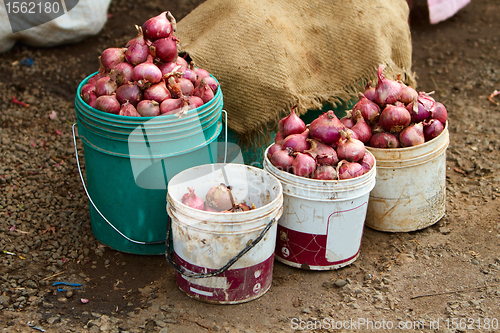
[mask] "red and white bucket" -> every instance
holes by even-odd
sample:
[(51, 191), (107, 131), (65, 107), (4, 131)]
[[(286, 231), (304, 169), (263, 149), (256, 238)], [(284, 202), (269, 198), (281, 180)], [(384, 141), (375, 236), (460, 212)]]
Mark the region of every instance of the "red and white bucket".
[[(277, 224), (283, 210), (282, 186), (276, 178), (264, 170), (241, 164), (210, 164), (191, 168), (179, 173), (169, 181), (167, 197), (167, 212), (171, 219), (174, 265), (176, 269), (176, 280), (179, 288), (189, 296), (205, 302), (221, 304), (235, 304), (250, 301), (263, 295), (271, 287)], [(195, 189), (195, 193), (203, 199), (210, 188), (221, 183), (231, 186), (231, 191), (236, 202), (245, 201), (247, 205), (255, 204), (256, 208), (246, 212), (230, 213), (219, 213), (196, 210), (181, 203), (181, 199), (188, 187)]]
[(359, 254), (370, 192), (375, 187), (376, 166), (362, 176), (351, 179), (326, 181), (305, 178), (277, 169), (268, 159), (266, 149), (263, 167), (281, 181), (283, 187), (284, 211), (279, 221), (276, 248), (276, 259), (290, 266), (313, 270), (326, 270), (337, 269), (348, 265), (355, 261)]

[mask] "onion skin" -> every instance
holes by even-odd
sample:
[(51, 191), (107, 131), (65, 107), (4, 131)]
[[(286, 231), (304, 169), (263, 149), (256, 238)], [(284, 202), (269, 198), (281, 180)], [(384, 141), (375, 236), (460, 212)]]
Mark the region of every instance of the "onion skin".
[(338, 177), (336, 169), (333, 166), (329, 165), (319, 165), (314, 172), (312, 177), (313, 179), (322, 180), (336, 180)]
[(109, 76), (116, 82), (118, 86), (120, 86), (129, 82), (133, 81), (132, 74), (133, 70), (133, 66), (131, 64), (124, 62), (122, 62), (113, 67), (110, 72)]
[(142, 29), (145, 37), (146, 38), (153, 41), (160, 38), (164, 38), (168, 37), (172, 34), (173, 30), (172, 23), (168, 20), (167, 15), (171, 12), (165, 11), (158, 15), (149, 19), (142, 25)]
[(144, 81), (148, 83), (154, 84), (160, 82), (162, 78), (161, 70), (155, 65), (151, 62), (143, 62), (134, 67), (132, 74), (133, 81)]
[(127, 50), (125, 52), (125, 60), (134, 66), (138, 64), (146, 61), (149, 54), (149, 48), (144, 39), (142, 28), (136, 25), (136, 30), (137, 28), (138, 33), (137, 37), (129, 41), (126, 45)]
[(409, 147), (419, 145), (424, 143), (425, 139), (423, 129), (423, 122), (414, 124), (407, 127), (402, 130), (399, 135), (399, 141), (403, 147)]
[(401, 92), (401, 87), (400, 83), (394, 80), (387, 79), (382, 73), (385, 67), (383, 65), (379, 65), (377, 73), (378, 77), (378, 82), (376, 88), (375, 86), (374, 102), (380, 105), (392, 104), (399, 100)]
[(360, 111), (364, 119), (369, 123), (374, 123), (378, 118), (380, 114), (380, 107), (375, 103), (367, 98), (363, 93), (359, 93), (359, 100), (353, 107), (352, 114), (355, 115), (357, 111)]
[(206, 196), (206, 204), (212, 208), (218, 211), (223, 211), (231, 209), (233, 207), (233, 203), (231, 199), (231, 195), (230, 190), (226, 185), (220, 184), (210, 188)]
[(169, 36), (169, 37), (157, 39), (153, 43), (150, 47), (150, 52), (153, 56), (157, 58), (162, 62), (166, 63), (167, 62), (171, 62), (177, 60), (178, 54), (177, 43), (178, 39), (174, 36)]
[(120, 104), (114, 95), (104, 95), (97, 97), (95, 104), (95, 108), (101, 111), (114, 114), (118, 114), (120, 110)]
[(187, 96), (188, 106), (189, 106), (189, 110), (197, 108), (203, 105), (204, 103), (202, 99), (196, 96)]
[(375, 160), (372, 154), (368, 153), (365, 153), (362, 160), (358, 163), (363, 167), (364, 173), (366, 173), (370, 171), (373, 167), (375, 164)]
[(182, 198), (181, 201), (184, 205), (186, 205), (191, 208), (200, 210), (204, 210), (204, 204), (203, 200), (196, 195), (193, 188), (188, 187), (188, 193), (185, 193)]
[(118, 114), (122, 116), (137, 117), (141, 117), (141, 116), (137, 111), (135, 107), (127, 101), (127, 102), (122, 105)]
[(306, 129), (306, 126), (303, 120), (299, 118), (296, 114), (296, 105), (291, 110), (290, 114), (286, 117), (280, 120), (278, 124), (278, 130), (285, 138), (290, 135), (303, 133)]
[(282, 150), (276, 151), (271, 157), (270, 162), (277, 168), (283, 171), (289, 172), (291, 170), (294, 159), (294, 157), (292, 154), (293, 150), (289, 149), (284, 149)]
[(362, 141), (353, 138), (345, 131), (340, 132), (346, 139), (341, 139), (337, 146), (336, 151), (339, 159), (344, 160), (351, 162), (356, 162), (362, 159), (365, 153), (365, 146)]
[(190, 95), (193, 93), (194, 87), (193, 83), (188, 79), (181, 77), (177, 79), (177, 83), (179, 84), (182, 95), (186, 95), (184, 96)]
[(345, 129), (345, 127), (336, 116), (333, 111), (330, 110), (312, 121), (309, 127), (310, 132), (310, 136), (315, 139), (330, 145), (338, 141), (341, 137), (340, 130)]
[(141, 90), (140, 89), (135, 83), (130, 82), (128, 83), (123, 85), (117, 88), (116, 93), (116, 97), (120, 104), (124, 104), (126, 101), (130, 102), (135, 108), (139, 102), (143, 99), (143, 95)]
[(308, 154), (297, 152), (295, 158), (292, 164), (292, 171), (295, 175), (308, 178), (311, 177), (316, 168), (317, 165), (314, 158), (313, 158)]
[(405, 107), (401, 106), (391, 105), (387, 105), (384, 109), (380, 115), (379, 120), (380, 125), (384, 131), (391, 132), (400, 132), (404, 128), (410, 124), (411, 120), (411, 115)]
[(418, 97), (418, 95), (417, 91), (413, 88), (404, 84), (405, 83), (400, 83), (402, 87), (401, 89), (401, 93), (399, 99), (399, 101), (405, 104), (407, 104), (411, 103), (414, 99)]
[(364, 170), (361, 164), (354, 162), (350, 162), (345, 160), (341, 160), (338, 165), (337, 168), (337, 172), (339, 180), (350, 179), (358, 177), (363, 175), (364, 174)]
[(186, 101), (182, 98), (172, 99), (174, 98), (168, 98), (170, 99), (165, 99), (160, 105), (160, 114), (163, 115), (167, 115), (174, 114), (180, 112), (185, 105), (186, 105)]
[(386, 132), (378, 132), (380, 133), (375, 133), (370, 140), (369, 145), (370, 146), (376, 148), (400, 148), (400, 144), (398, 139), (394, 134)]
[(430, 113), (432, 113), (431, 117), (438, 120), (444, 125), (446, 124), (447, 118), (447, 110), (445, 106), (441, 103), (440, 102), (436, 102), (435, 109)]
[(151, 100), (153, 100), (159, 103), (163, 102), (166, 99), (170, 98), (171, 96), (169, 91), (168, 90), (164, 81), (160, 81), (160, 82), (151, 86), (144, 91), (144, 99)]
[(113, 81), (109, 76), (105, 76), (100, 79), (96, 82), (95, 89), (95, 93), (97, 97), (104, 95), (111, 95), (116, 92), (117, 86), (116, 82)]
[(371, 127), (366, 123), (365, 119), (362, 115), (361, 111), (359, 110), (358, 109), (354, 115), (355, 120), (355, 124), (351, 129), (352, 131), (356, 133), (357, 138), (365, 144), (367, 144), (369, 141), (372, 135)]
[(159, 103), (155, 101), (147, 100), (143, 100), (138, 103), (136, 108), (138, 113), (143, 117), (152, 117), (160, 115), (160, 110)]
[(327, 164), (332, 166), (337, 164), (339, 160), (336, 152), (334, 148), (330, 146), (313, 139), (307, 139), (307, 141), (310, 145), (310, 149), (303, 152), (312, 156), (316, 161), (317, 165), (322, 165)]
[(82, 88), (80, 92), (80, 94), (84, 102), (89, 103), (92, 94), (96, 97), (97, 97), (95, 94), (95, 86), (94, 84), (86, 83)]
[(290, 148), (294, 150), (292, 151), (299, 152), (303, 152), (306, 150), (310, 149), (310, 145), (307, 141), (307, 139), (309, 135), (309, 129), (306, 129), (303, 133), (297, 134), (293, 134), (286, 137), (283, 141), (282, 146), (285, 148)]
[(429, 141), (440, 135), (444, 130), (444, 126), (442, 122), (436, 119), (431, 119), (427, 121), (424, 121), (423, 126), (424, 126), (423, 130), (425, 141)]

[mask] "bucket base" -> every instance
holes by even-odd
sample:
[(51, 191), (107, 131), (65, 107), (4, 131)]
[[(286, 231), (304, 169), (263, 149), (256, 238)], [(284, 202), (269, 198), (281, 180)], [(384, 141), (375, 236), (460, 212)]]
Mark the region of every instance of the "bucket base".
[(374, 230), (380, 231), (383, 232), (389, 232), (393, 233), (398, 232), (409, 232), (422, 230), (435, 224), (441, 220), (445, 215), (445, 213), (444, 212), (441, 216), (431, 222), (423, 224), (419, 224), (418, 226), (412, 225), (407, 225), (405, 229), (405, 227), (397, 227), (395, 228), (388, 225), (381, 225), (379, 226), (375, 225), (371, 225), (367, 220), (365, 223), (366, 226)]
[(284, 264), (297, 268), (319, 271), (330, 270), (335, 270), (349, 265), (356, 261), (359, 256), (359, 251), (355, 256), (341, 263), (333, 265), (327, 266), (311, 266), (306, 263), (302, 264), (297, 263), (288, 261), (280, 257), (276, 256), (277, 261), (278, 261)]
[[(192, 278), (186, 277), (180, 273), (176, 272), (176, 281), (179, 288), (191, 298), (208, 303), (215, 304), (238, 304), (248, 302), (257, 299), (266, 293), (271, 288), (274, 257), (273, 253), (269, 258), (262, 262), (255, 265), (243, 268), (234, 269), (230, 269), (218, 276), (205, 278)], [(191, 272), (198, 273), (207, 273), (215, 270), (190, 264), (175, 254), (175, 258), (178, 265)]]

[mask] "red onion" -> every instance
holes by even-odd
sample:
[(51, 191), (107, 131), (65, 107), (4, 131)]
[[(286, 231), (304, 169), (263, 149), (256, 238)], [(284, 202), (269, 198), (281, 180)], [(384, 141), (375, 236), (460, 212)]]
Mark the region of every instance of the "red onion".
[(430, 117), (434, 111), (436, 107), (436, 103), (434, 99), (426, 93), (420, 92), (416, 98), (412, 102), (408, 104), (406, 108), (410, 112), (413, 122), (420, 122)]
[(181, 201), (183, 204), (188, 206), (188, 207), (200, 210), (204, 210), (204, 203), (202, 199), (196, 195), (193, 188), (189, 187), (188, 188), (188, 193), (185, 193), (182, 197)]
[(177, 60), (178, 55), (177, 44), (178, 39), (174, 36), (169, 36), (169, 37), (157, 39), (153, 43), (150, 47), (150, 51), (153, 56), (157, 58), (162, 62), (166, 63), (167, 62), (171, 62)]
[(366, 173), (372, 169), (375, 164), (375, 160), (372, 154), (368, 153), (365, 153), (362, 160), (358, 162), (363, 167), (364, 173)]
[(160, 81), (160, 82), (151, 86), (144, 91), (144, 99), (149, 100), (153, 100), (159, 103), (163, 102), (166, 99), (171, 97), (169, 92), (164, 81)]
[(382, 73), (385, 67), (383, 65), (379, 65), (377, 73), (378, 77), (378, 82), (375, 88), (374, 102), (380, 105), (391, 104), (395, 102), (399, 99), (401, 92), (401, 86), (399, 82), (394, 80), (387, 79)]
[(316, 160), (317, 164), (321, 165), (326, 164), (331, 165), (335, 165), (338, 163), (338, 159), (336, 151), (330, 146), (313, 139), (309, 139), (305, 140), (310, 144), (310, 149), (303, 151), (312, 156)]
[(124, 62), (125, 60), (125, 54), (126, 48), (108, 48), (104, 50), (99, 58), (100, 63), (103, 68), (107, 71), (109, 71), (119, 63)]
[(292, 164), (292, 170), (295, 175), (305, 177), (311, 177), (317, 166), (316, 162), (314, 158), (308, 154), (297, 152), (294, 160)]
[(109, 76), (116, 82), (118, 86), (120, 86), (126, 83), (133, 81), (132, 73), (133, 71), (133, 67), (130, 63), (122, 62), (113, 67), (110, 72)]
[(193, 83), (190, 80), (183, 77), (179, 77), (181, 78), (177, 78), (177, 82), (179, 85), (183, 96), (184, 95), (190, 95), (193, 93), (194, 87)]
[(179, 71), (182, 72), (189, 68), (189, 64), (187, 62), (183, 57), (179, 56), (178, 56), (175, 62), (176, 62), (177, 65), (181, 67), (180, 68)]
[(139, 101), (142, 100), (143, 96), (142, 92), (138, 86), (134, 83), (133, 82), (129, 82), (129, 83), (123, 85), (117, 88), (116, 93), (116, 97), (120, 104), (124, 104), (127, 100), (128, 101), (135, 107), (136, 107)]
[(174, 76), (169, 76), (167, 80), (167, 88), (173, 98), (181, 98), (183, 95), (181, 87), (177, 81)]
[(202, 99), (196, 96), (187, 96), (188, 105), (190, 110), (193, 109), (197, 108), (203, 105), (204, 103)]
[(146, 61), (149, 54), (149, 46), (147, 45), (143, 35), (143, 31), (142, 28), (136, 25), (136, 28), (139, 34), (135, 38), (127, 42), (126, 46), (127, 50), (125, 52), (125, 60), (129, 63), (135, 66), (136, 65), (145, 61)]
[(382, 128), (386, 131), (391, 132), (399, 132), (405, 127), (409, 125), (411, 121), (411, 116), (407, 109), (401, 106), (397, 106), (389, 104), (384, 109), (380, 115), (379, 119), (379, 123)]
[(208, 206), (219, 211), (229, 210), (233, 207), (233, 203), (232, 196), (230, 188), (223, 184), (222, 184), (211, 187), (206, 196), (206, 202)]
[(95, 93), (97, 97), (104, 95), (110, 95), (116, 92), (117, 88), (117, 85), (109, 76), (105, 76), (100, 79), (96, 82), (95, 89)]
[(283, 135), (279, 132), (276, 133), (278, 134), (276, 134), (274, 142), (278, 144), (282, 144), (284, 140), (284, 139)]
[(374, 100), (375, 92), (375, 88), (371, 86), (372, 81), (369, 81), (366, 85), (364, 93), (363, 93), (366, 98), (373, 102)]
[(212, 208), (205, 203), (204, 206), (204, 211), (213, 212), (220, 212), (217, 210)]
[(95, 86), (96, 82), (101, 78), (108, 75), (104, 72), (99, 72), (89, 78), (87, 82), (87, 84), (91, 84)]
[(289, 149), (285, 149), (277, 151), (271, 156), (271, 163), (277, 168), (281, 170), (286, 171), (288, 172), (291, 168), (294, 160), (293, 151), (294, 150), (287, 148)]
[(369, 145), (370, 146), (376, 148), (399, 148), (400, 144), (398, 138), (393, 134), (386, 132), (379, 132), (374, 134), (370, 140)]
[(200, 85), (193, 91), (193, 95), (200, 97), (203, 101), (205, 103), (206, 103), (211, 100), (214, 96), (214, 92), (206, 82), (204, 78), (202, 79), (201, 80)]
[(180, 66), (175, 62), (165, 62), (167, 63), (162, 63), (158, 65), (158, 68), (161, 70), (163, 77), (167, 77), (171, 75), (172, 75), (179, 70), (180, 70)]
[(366, 123), (364, 118), (360, 110), (357, 110), (354, 116), (356, 123), (351, 129), (352, 131), (356, 133), (357, 138), (365, 144), (367, 144), (369, 141), (372, 135), (371, 127)]
[(435, 108), (432, 112), (432, 116), (431, 117), (438, 120), (444, 125), (446, 124), (447, 118), (447, 111), (445, 107), (442, 103), (438, 102), (436, 102)]
[(431, 120), (424, 121), (423, 126), (424, 126), (423, 130), (425, 141), (429, 141), (438, 136), (443, 132), (444, 128), (444, 126), (442, 122), (436, 119), (429, 119)]
[(81, 89), (80, 94), (82, 98), (82, 100), (88, 104), (91, 98), (91, 95), (94, 95), (96, 98), (95, 91), (95, 86), (94, 84), (86, 83)]
[(118, 114), (120, 110), (120, 104), (114, 95), (104, 95), (97, 97), (97, 98), (95, 102), (95, 108), (101, 111), (109, 113)]
[(352, 138), (349, 133), (345, 131), (341, 131), (341, 135), (346, 139), (341, 139), (338, 144), (336, 151), (339, 159), (343, 160), (344, 159), (350, 162), (354, 162), (358, 161), (362, 159), (365, 153), (365, 146), (362, 141)]
[(338, 178), (337, 172), (335, 168), (330, 165), (318, 165), (312, 176), (313, 179), (324, 180), (334, 180)]
[(91, 92), (89, 95), (88, 101), (85, 102), (91, 107), (95, 108), (95, 103), (97, 99), (97, 95), (96, 97), (95, 92)]
[[(202, 80), (201, 79), (206, 77), (210, 77), (210, 73), (206, 70), (201, 68), (195, 67), (193, 62), (191, 62), (191, 67), (194, 71), (196, 74), (198, 78), (198, 80)], [(196, 87), (196, 84), (195, 85)]]
[(267, 153), (267, 157), (270, 161), (271, 160), (271, 156), (277, 151), (283, 150), (284, 149), (282, 145), (278, 144), (274, 143), (276, 144), (272, 144), (268, 149)]
[(181, 75), (185, 78), (190, 80), (193, 84), (194, 85), (197, 80), (197, 76), (195, 72), (192, 70), (188, 68), (186, 69), (185, 69), (183, 74)]
[(283, 141), (282, 146), (285, 148), (290, 148), (294, 150), (296, 152), (303, 152), (308, 149), (310, 148), (310, 144), (306, 141), (309, 135), (309, 131), (307, 128), (305, 131), (299, 134), (293, 134), (286, 137)]
[(351, 114), (352, 110), (347, 112), (349, 113), (345, 116), (339, 119), (340, 121), (345, 127), (350, 129), (351, 128), (355, 125), (355, 121), (352, 119), (352, 115)]
[(329, 111), (324, 113), (314, 120), (312, 122), (309, 126), (310, 133), (311, 137), (327, 144), (331, 144), (338, 141), (341, 136), (339, 131), (345, 128), (345, 127), (335, 115), (333, 111)]
[(400, 134), (399, 133), (399, 138), (400, 142), (403, 147), (410, 147), (425, 143), (425, 139), (423, 131), (423, 123), (421, 122), (419, 123), (410, 125), (402, 130)]
[(141, 116), (137, 111), (135, 107), (127, 101), (126, 103), (122, 104), (122, 105), (118, 114), (122, 116), (137, 117), (141, 117)]
[[(173, 33), (175, 25), (175, 20), (169, 11), (165, 11), (159, 15), (149, 19), (142, 25), (142, 29), (144, 33), (144, 37), (148, 39), (153, 41), (160, 38), (164, 38), (168, 37)], [(173, 19), (174, 27), (167, 17), (168, 14), (171, 21)]]
[(346, 179), (350, 179), (361, 176), (364, 174), (364, 170), (362, 166), (358, 163), (354, 162), (350, 162), (345, 160), (341, 160), (338, 165), (337, 167), (337, 171), (338, 177), (340, 180)]
[(145, 117), (152, 117), (160, 115), (160, 110), (159, 103), (155, 101), (147, 100), (143, 100), (138, 103), (136, 108), (138, 113), (142, 116)]
[(352, 112), (353, 116), (357, 111), (360, 111), (363, 117), (367, 122), (371, 123), (375, 122), (378, 118), (380, 114), (380, 107), (375, 103), (367, 98), (363, 93), (359, 93), (359, 100), (354, 106)]
[(306, 129), (306, 126), (303, 120), (299, 118), (296, 114), (296, 106), (293, 106), (290, 113), (288, 116), (281, 119), (278, 124), (278, 130), (285, 138), (290, 135), (303, 133)]
[(162, 74), (160, 69), (152, 62), (152, 58), (148, 56), (148, 60), (135, 66), (132, 73), (132, 77), (134, 81), (141, 81), (142, 85), (146, 83), (150, 83), (152, 84), (160, 82), (162, 78)]
[(215, 79), (211, 76), (206, 76), (208, 77), (202, 78), (204, 79), (206, 84), (208, 84), (214, 93), (217, 92), (218, 87), (219, 85)]
[(417, 91), (413, 88), (404, 84), (405, 83), (400, 82), (402, 88), (401, 89), (401, 93), (399, 99), (399, 101), (405, 104), (408, 104), (412, 102), (418, 95)]
[(179, 112), (187, 105), (187, 101), (183, 98), (176, 98), (178, 99), (168, 98), (170, 99), (165, 99), (160, 105), (160, 113), (163, 115), (167, 115), (174, 114)]

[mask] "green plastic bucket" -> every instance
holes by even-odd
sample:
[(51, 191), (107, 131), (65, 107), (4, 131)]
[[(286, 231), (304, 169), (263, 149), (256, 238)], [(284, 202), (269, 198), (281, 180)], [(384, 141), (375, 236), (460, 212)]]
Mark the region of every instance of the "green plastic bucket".
[(164, 255), (166, 250), (166, 233), (169, 226), (165, 203), (168, 181), (178, 173), (186, 169), (203, 164), (217, 163), (217, 140), (222, 129), (222, 117), (223, 97), (219, 88), (213, 99), (200, 107), (189, 111), (180, 118), (175, 115), (152, 117), (128, 117), (102, 112), (87, 105), (80, 97), (81, 88), (95, 72), (80, 83), (75, 100), (75, 109), (77, 118), (78, 134), (84, 145), (84, 153), (86, 180), (85, 190), (89, 199), (90, 216), (93, 234), (102, 243), (118, 251), (135, 254), (150, 255)]

